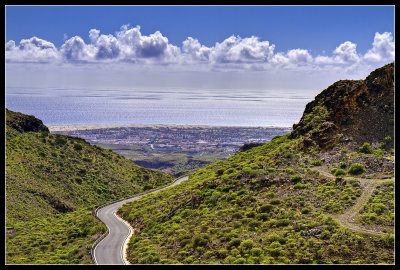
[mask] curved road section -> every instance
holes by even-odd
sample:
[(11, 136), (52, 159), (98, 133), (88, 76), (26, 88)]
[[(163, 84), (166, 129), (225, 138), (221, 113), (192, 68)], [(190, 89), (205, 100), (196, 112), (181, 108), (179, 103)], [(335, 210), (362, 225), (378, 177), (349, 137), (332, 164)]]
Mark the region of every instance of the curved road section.
[(123, 220), (116, 215), (117, 210), (124, 204), (137, 200), (150, 194), (156, 193), (171, 187), (175, 186), (188, 179), (188, 175), (174, 181), (171, 185), (143, 194), (110, 204), (110, 205), (105, 206), (97, 211), (97, 217), (104, 223), (105, 223), (108, 229), (108, 235), (96, 245), (93, 252), (93, 256), (96, 264), (125, 264), (127, 263), (124, 258), (124, 245), (132, 233), (131, 228), (128, 223)]

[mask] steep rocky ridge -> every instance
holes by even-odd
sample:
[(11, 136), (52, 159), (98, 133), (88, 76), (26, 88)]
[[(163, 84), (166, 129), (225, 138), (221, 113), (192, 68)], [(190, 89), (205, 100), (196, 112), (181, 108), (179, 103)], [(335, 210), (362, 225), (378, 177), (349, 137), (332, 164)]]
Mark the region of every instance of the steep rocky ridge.
[(390, 63), (374, 71), (364, 80), (342, 80), (333, 84), (316, 96), (314, 100), (307, 104), (303, 115), (298, 124), (293, 125), (293, 131), (290, 138), (296, 138), (300, 136), (305, 136), (305, 146), (309, 146), (315, 143), (322, 148), (334, 146), (337, 143), (343, 143), (355, 146), (363, 142), (378, 142), (383, 140), (387, 135), (393, 138), (394, 130), (394, 63)]

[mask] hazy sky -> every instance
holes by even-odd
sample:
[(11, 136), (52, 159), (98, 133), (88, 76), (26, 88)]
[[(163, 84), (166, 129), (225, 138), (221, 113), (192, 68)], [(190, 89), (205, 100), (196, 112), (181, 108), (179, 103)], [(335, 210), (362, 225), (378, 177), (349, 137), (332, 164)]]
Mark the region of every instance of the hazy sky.
[(315, 6), (284, 7), (280, 6), (183, 7), (179, 6), (171, 7), (100, 6), (96, 7), (66, 6), (62, 7), (6, 6), (6, 86), (46, 87), (113, 88), (136, 89), (172, 87), (199, 89), (205, 88), (248, 89), (321, 89), (340, 79), (362, 79), (374, 69), (394, 60), (394, 6), (333, 6), (329, 7)]

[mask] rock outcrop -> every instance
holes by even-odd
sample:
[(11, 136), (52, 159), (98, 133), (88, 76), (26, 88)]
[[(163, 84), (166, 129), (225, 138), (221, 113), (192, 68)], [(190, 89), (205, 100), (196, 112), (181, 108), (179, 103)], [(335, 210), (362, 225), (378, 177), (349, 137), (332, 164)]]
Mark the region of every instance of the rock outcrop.
[(341, 80), (335, 83), (317, 95), (313, 101), (307, 104), (303, 115), (298, 124), (294, 124), (291, 138), (296, 138), (300, 136), (304, 136), (304, 143), (306, 147), (315, 144), (322, 148), (328, 148), (338, 143), (344, 143), (355, 146), (365, 142), (373, 143), (382, 141), (385, 137), (390, 136), (392, 139), (394, 135), (394, 63), (390, 63), (374, 71), (364, 80)]

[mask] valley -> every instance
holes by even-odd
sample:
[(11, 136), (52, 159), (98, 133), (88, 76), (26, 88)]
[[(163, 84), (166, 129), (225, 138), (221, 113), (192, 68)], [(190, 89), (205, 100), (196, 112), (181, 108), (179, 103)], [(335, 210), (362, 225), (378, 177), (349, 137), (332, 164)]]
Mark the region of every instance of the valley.
[(276, 136), (286, 134), (292, 130), (288, 127), (238, 127), (206, 126), (154, 125), (142, 126), (109, 127), (93, 126), (89, 128), (85, 128), (78, 126), (49, 126), (50, 131), (56, 134), (62, 134), (81, 138), (93, 144), (109, 149), (130, 159), (140, 166), (159, 170), (177, 177), (218, 160), (227, 158), (231, 156), (241, 148), (244, 144), (255, 143), (264, 143)]

